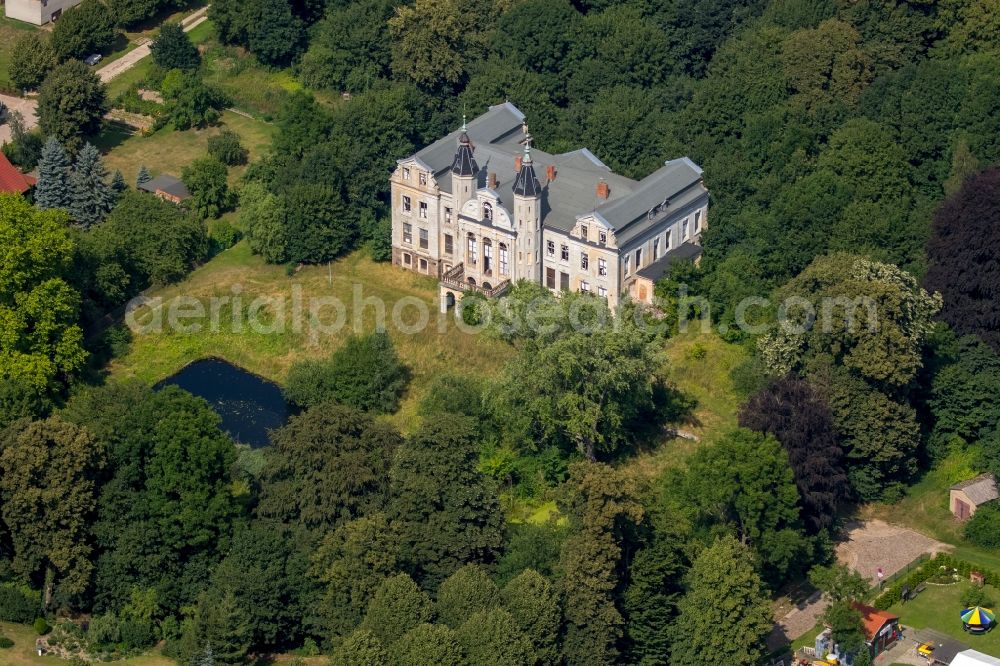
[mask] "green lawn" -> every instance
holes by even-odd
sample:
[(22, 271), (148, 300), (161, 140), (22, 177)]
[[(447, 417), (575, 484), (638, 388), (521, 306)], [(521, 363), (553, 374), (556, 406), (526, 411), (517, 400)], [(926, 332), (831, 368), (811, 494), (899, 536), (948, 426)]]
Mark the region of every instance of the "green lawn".
[[(228, 111), (223, 113), (221, 125), (201, 130), (176, 131), (169, 125), (149, 136), (134, 135), (116, 126), (110, 126), (94, 143), (104, 154), (105, 164), (110, 171), (120, 169), (128, 182), (133, 182), (139, 167), (145, 164), (152, 174), (170, 173), (179, 177), (183, 167), (207, 153), (208, 138), (226, 129), (237, 132), (250, 152), (251, 160), (259, 158), (270, 144), (273, 126), (238, 115)], [(245, 166), (229, 170), (233, 183), (244, 172)]]
[[(35, 642), (37, 635), (30, 626), (0, 622), (0, 635), (5, 636), (14, 641), (14, 647), (4, 650), (0, 649), (0, 664), (7, 666), (35, 666), (42, 665), (55, 666), (68, 663), (54, 656), (38, 657), (34, 649)], [(174, 666), (176, 662), (155, 652), (119, 661), (113, 663), (124, 666)]]
[[(913, 600), (893, 606), (888, 611), (899, 616), (902, 624), (919, 629), (929, 628), (939, 631), (965, 643), (974, 649), (993, 655), (1000, 655), (1000, 629), (981, 636), (971, 635), (965, 632), (958, 614), (964, 607), (959, 598), (970, 585), (967, 581), (961, 581), (956, 584), (944, 586), (930, 585)], [(994, 602), (1000, 601), (1000, 590), (987, 586), (987, 591)]]
[[(499, 371), (511, 351), (507, 344), (456, 330), (452, 317), (445, 319), (439, 329), (437, 315), (438, 293), (435, 281), (387, 264), (374, 262), (359, 252), (326, 266), (306, 267), (290, 278), (282, 266), (267, 265), (258, 257), (252, 255), (244, 242), (212, 259), (184, 282), (155, 292), (152, 296), (191, 296), (206, 301), (213, 296), (232, 296), (234, 287), (239, 290), (245, 307), (258, 295), (289, 303), (294, 290), (300, 289), (307, 318), (310, 297), (335, 297), (345, 304), (348, 326), (333, 333), (310, 336), (308, 325), (297, 331), (288, 323), (283, 332), (251, 331), (248, 325), (239, 333), (226, 326), (190, 334), (169, 331), (136, 335), (130, 352), (111, 366), (115, 377), (137, 377), (150, 384), (163, 379), (195, 359), (211, 356), (222, 357), (274, 381), (283, 382), (291, 365), (296, 359), (328, 357), (349, 335), (354, 309), (353, 292), (360, 288), (363, 298), (376, 297), (385, 303), (389, 332), (402, 359), (411, 370), (412, 378), (400, 411), (388, 419), (408, 431), (420, 420), (415, 411), (431, 379), (440, 372), (455, 371), (490, 377)], [(430, 315), (430, 325), (414, 334), (400, 332), (391, 322), (392, 306), (404, 297), (425, 304)], [(360, 308), (361, 331), (374, 329), (375, 306)], [(285, 307), (284, 322), (291, 322), (292, 305)], [(324, 320), (333, 320), (332, 308), (321, 313)], [(404, 312), (407, 321), (413, 321), (413, 307)]]
[(668, 340), (660, 356), (667, 381), (696, 402), (692, 415), (687, 421), (675, 426), (695, 435), (698, 441), (675, 437), (648, 451), (638, 453), (622, 464), (624, 469), (641, 483), (655, 480), (666, 468), (682, 464), (687, 456), (706, 442), (710, 442), (721, 433), (737, 425), (737, 412), (742, 398), (735, 389), (730, 372), (749, 357), (745, 347), (725, 342), (713, 332), (702, 333), (693, 326), (691, 330)]
[(9, 79), (9, 56), (14, 44), (22, 34), (39, 30), (36, 26), (27, 23), (6, 18), (0, 9), (0, 92), (19, 92), (12, 89), (13, 85)]

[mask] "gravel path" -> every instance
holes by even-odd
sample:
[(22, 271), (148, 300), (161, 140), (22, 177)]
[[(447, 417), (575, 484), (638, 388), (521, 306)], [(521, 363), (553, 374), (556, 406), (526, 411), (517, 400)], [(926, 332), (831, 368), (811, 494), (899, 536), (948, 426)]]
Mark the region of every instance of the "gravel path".
[[(34, 99), (27, 99), (0, 94), (0, 101), (8, 108), (8, 112), (12, 111), (16, 111), (20, 113), (24, 119), (26, 127), (29, 130), (37, 126), (37, 101)], [(0, 127), (0, 145), (11, 141), (11, 132), (9, 124), (5, 121)]]
[[(952, 547), (909, 529), (888, 524), (879, 520), (867, 521), (853, 521), (847, 524), (841, 539), (836, 548), (837, 561), (858, 572), (870, 581), (873, 586), (877, 584), (877, 571), (880, 567), (887, 577), (904, 568), (924, 553), (935, 554), (948, 550)], [(796, 604), (795, 608), (776, 620), (775, 626), (767, 640), (768, 650), (775, 650), (787, 643), (802, 636), (816, 625), (827, 605), (818, 592)]]
[[(150, 44), (148, 41), (97, 71), (98, 76), (102, 82), (106, 83), (132, 68), (151, 53)], [(184, 19), (181, 23), (185, 32), (189, 32), (207, 20), (208, 6), (200, 9)]]

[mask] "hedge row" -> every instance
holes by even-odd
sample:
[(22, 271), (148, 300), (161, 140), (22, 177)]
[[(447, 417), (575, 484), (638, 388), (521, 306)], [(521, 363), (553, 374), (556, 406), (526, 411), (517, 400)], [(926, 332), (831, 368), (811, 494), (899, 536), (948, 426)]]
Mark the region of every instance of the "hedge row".
[(32, 590), (25, 586), (14, 583), (1, 583), (0, 588), (0, 620), (17, 623), (26, 624), (33, 622), (40, 612), (41, 606), (41, 599), (40, 592)]
[(925, 582), (938, 573), (942, 567), (957, 570), (959, 576), (968, 579), (971, 571), (975, 570), (983, 574), (985, 583), (1000, 589), (1000, 574), (994, 571), (982, 568), (964, 560), (958, 559), (947, 554), (938, 554), (908, 575), (901, 578), (889, 587), (874, 601), (873, 606), (884, 611), (901, 600), (904, 585), (912, 590), (918, 585)]

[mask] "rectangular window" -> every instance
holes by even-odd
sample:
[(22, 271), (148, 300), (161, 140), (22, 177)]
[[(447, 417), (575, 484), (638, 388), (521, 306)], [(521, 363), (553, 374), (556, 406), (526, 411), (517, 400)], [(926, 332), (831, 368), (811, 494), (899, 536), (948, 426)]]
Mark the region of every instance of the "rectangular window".
[(656, 261), (659, 257), (659, 238), (653, 240), (653, 260)]
[(586, 281), (582, 281), (580, 285), (580, 289), (581, 293), (589, 293), (590, 289), (590, 284)]
[(630, 255), (625, 255), (623, 259), (623, 263), (624, 275), (627, 276), (630, 274)]
[(606, 244), (607, 240), (607, 234), (606, 232), (602, 230), (603, 231), (599, 231), (599, 242), (602, 244)]
[(681, 236), (683, 240), (687, 240), (688, 236), (688, 221), (689, 220), (685, 219), (682, 224), (682, 236)]
[(585, 240), (589, 239), (588, 238), (588, 227), (586, 226), (581, 226), (581, 238)]
[(403, 227), (403, 242), (407, 244), (412, 244), (412, 225), (404, 222)]
[(566, 245), (561, 245), (561, 261), (569, 261), (569, 247)]
[(445, 252), (448, 254), (453, 254), (454, 249), (453, 244), (453, 237), (449, 234), (444, 235), (444, 242)]
[(427, 230), (422, 228), (418, 230), (419, 232), (419, 244), (420, 248), (425, 249), (429, 248), (429, 238)]
[(472, 236), (468, 236), (468, 260), (471, 266), (477, 264), (478, 260), (478, 252), (476, 239)]
[(420, 172), (419, 175), (419, 184), (423, 186), (427, 186), (427, 174), (424, 172)]
[(483, 252), (483, 270), (485, 274), (490, 275), (492, 274), (492, 263), (493, 255), (492, 244), (484, 241)]
[(409, 180), (410, 178), (410, 169), (406, 167), (405, 166), (402, 170), (402, 176), (404, 180)]
[(694, 228), (695, 234), (699, 232), (701, 228), (701, 211), (696, 211), (694, 219)]
[(403, 213), (410, 213), (412, 205), (411, 203), (411, 199), (408, 195), (403, 195), (402, 197)]
[(598, 264), (598, 272), (599, 276), (607, 276), (607, 264), (605, 259), (599, 257)]
[(555, 289), (555, 270), (552, 268), (546, 268), (546, 284), (547, 288), (551, 289)]
[(569, 274), (564, 272), (560, 272), (560, 291), (569, 291), (569, 282), (570, 278)]
[(445, 207), (445, 222), (447, 223), (451, 223), (452, 221), (452, 208), (450, 207)]
[(428, 206), (426, 202), (419, 202), (419, 214), (420, 218), (426, 219), (428, 212)]
[(637, 271), (642, 265), (642, 249), (640, 248), (635, 251), (635, 267)]
[(668, 230), (665, 235), (665, 249), (669, 251), (672, 245), (672, 239), (671, 230)]
[(606, 288), (602, 286), (598, 286), (597, 292), (599, 297), (606, 297), (607, 295), (607, 290)]
[(581, 252), (581, 270), (589, 270), (589, 255), (585, 252)]
[(499, 270), (501, 275), (508, 275), (508, 250), (506, 245), (501, 243), (499, 246)]
[(403, 253), (402, 257), (403, 263), (403, 264), (407, 266), (411, 265), (411, 255), (407, 253)]
[(554, 256), (555, 252), (555, 245), (554, 241), (549, 240), (548, 242), (547, 240), (547, 252), (549, 256)]
[(424, 272), (426, 272), (428, 267), (428, 263), (427, 263), (426, 259), (421, 258), (419, 263), (420, 265), (420, 270)]

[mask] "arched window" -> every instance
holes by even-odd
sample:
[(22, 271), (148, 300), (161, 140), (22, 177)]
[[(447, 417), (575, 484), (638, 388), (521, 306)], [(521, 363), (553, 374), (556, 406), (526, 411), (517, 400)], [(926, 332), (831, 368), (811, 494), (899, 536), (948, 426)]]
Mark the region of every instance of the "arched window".
[(491, 203), (487, 202), (483, 202), (483, 219), (486, 221), (493, 221), (493, 209)]
[(467, 260), (470, 265), (476, 265), (478, 261), (478, 253), (477, 242), (473, 233), (469, 233), (467, 239)]
[(483, 240), (483, 270), (486, 275), (492, 275), (493, 246), (491, 241), (488, 237)]
[(499, 243), (498, 247), (499, 253), (499, 269), (500, 275), (508, 275), (508, 250), (507, 245), (503, 243)]

